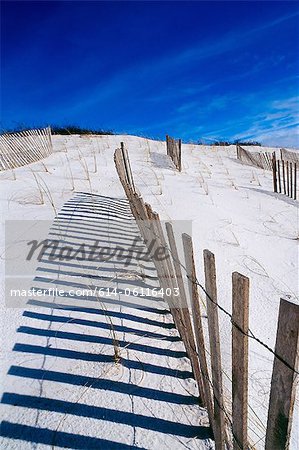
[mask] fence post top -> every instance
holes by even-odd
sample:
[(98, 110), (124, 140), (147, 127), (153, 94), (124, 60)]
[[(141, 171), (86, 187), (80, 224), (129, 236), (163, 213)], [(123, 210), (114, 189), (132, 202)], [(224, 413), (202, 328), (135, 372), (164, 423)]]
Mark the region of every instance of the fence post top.
[(280, 305), (283, 306), (293, 308), (296, 313), (299, 313), (299, 305), (296, 303), (285, 298), (281, 297), (280, 300)]
[(213, 254), (210, 250), (207, 249), (204, 249), (203, 252), (204, 258), (212, 259), (216, 259), (215, 258), (214, 252)]
[(232, 277), (233, 281), (242, 281), (242, 282), (250, 284), (249, 283), (249, 278), (244, 275), (239, 273), (239, 272), (236, 271), (232, 273)]

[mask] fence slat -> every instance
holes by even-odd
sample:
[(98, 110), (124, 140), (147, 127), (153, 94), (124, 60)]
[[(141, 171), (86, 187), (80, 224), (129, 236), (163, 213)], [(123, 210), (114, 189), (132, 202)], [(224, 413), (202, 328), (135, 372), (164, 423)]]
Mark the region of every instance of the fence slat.
[(248, 342), (249, 314), (249, 279), (235, 271), (232, 275), (232, 367), (232, 414), (233, 446), (234, 450), (248, 449), (248, 431), (247, 427), (248, 421)]
[(290, 184), (289, 169), (289, 163), (290, 162), (286, 161), (286, 167), (287, 183), (287, 194), (289, 197), (290, 191), (290, 187), (289, 182)]
[(177, 328), (184, 343), (187, 343), (188, 348), (186, 329), (182, 310), (180, 304), (180, 297), (178, 300), (174, 293), (174, 289), (178, 287), (177, 284), (177, 279), (170, 256), (164, 234), (160, 220), (159, 215), (154, 212), (153, 215), (155, 222), (157, 233), (156, 233), (159, 237), (159, 243), (160, 247), (164, 248), (166, 257), (163, 262), (166, 266), (166, 270), (169, 275), (168, 282), (166, 288), (170, 287), (171, 291), (171, 295), (169, 296), (168, 303), (177, 325)]
[(213, 406), (211, 393), (210, 382), (205, 350), (205, 344), (201, 316), (201, 310), (199, 300), (199, 296), (196, 281), (196, 275), (192, 240), (190, 236), (184, 233), (182, 235), (184, 252), (188, 281), (189, 293), (191, 301), (193, 321), (194, 325), (194, 331), (197, 345), (197, 349), (202, 375), (204, 391), (204, 398), (207, 409), (211, 427), (213, 427), (214, 419)]
[(298, 164), (294, 163), (294, 198), (296, 201), (297, 197), (297, 165)]
[(204, 250), (205, 286), (207, 294), (206, 302), (207, 308), (208, 323), (210, 347), (213, 389), (214, 407), (214, 428), (215, 446), (216, 450), (225, 450), (225, 428), (224, 405), (223, 398), (222, 375), (220, 340), (217, 301), (216, 268), (214, 254), (208, 250)]
[[(159, 280), (165, 294), (164, 297), (165, 302), (168, 304), (169, 308), (174, 320), (175, 325), (181, 336), (183, 340), (182, 336), (184, 332), (181, 314), (180, 310), (176, 307), (175, 302), (172, 295), (168, 297), (166, 294), (167, 287), (171, 289), (171, 294), (173, 294), (175, 285), (174, 284), (174, 274), (172, 270), (170, 258), (162, 259), (152, 256), (154, 264), (155, 264)], [(165, 248), (163, 232), (159, 226), (160, 225), (159, 218), (158, 214), (153, 211), (150, 205), (145, 204), (148, 214), (149, 221), (148, 223), (151, 231), (151, 235), (150, 242), (154, 243), (153, 252), (153, 256), (161, 247)]]
[(286, 194), (286, 187), (285, 172), (285, 162), (286, 161), (282, 160), (282, 166), (283, 178), (283, 182), (284, 194)]
[(290, 165), (290, 197), (293, 198), (293, 166), (291, 161), (289, 165)]
[(198, 360), (192, 325), (189, 312), (186, 293), (183, 279), (181, 267), (173, 230), (171, 223), (167, 222), (166, 227), (167, 234), (170, 247), (173, 258), (173, 262), (176, 275), (180, 298), (181, 298), (180, 306), (182, 311), (183, 319), (184, 324), (186, 328), (187, 342), (187, 353), (189, 353), (189, 357), (191, 362), (195, 378), (197, 382), (201, 399), (201, 402), (204, 397), (203, 383), (199, 365)]
[(178, 144), (178, 168), (179, 172), (181, 172), (182, 166), (181, 162), (181, 158), (182, 152), (181, 153), (182, 147), (182, 141), (183, 140), (179, 139)]
[(298, 360), (299, 340), (299, 306), (281, 298), (280, 303), (278, 323), (275, 351), (277, 355), (283, 358), (291, 368), (284, 364), (279, 358), (275, 357), (274, 362), (272, 376), (267, 428), (265, 450), (284, 450), (288, 448), (292, 421), (292, 416), (295, 398), (295, 372), (290, 368), (296, 369)]
[(181, 139), (177, 140), (176, 140), (172, 138), (168, 135), (166, 135), (166, 146), (167, 154), (172, 160), (175, 166), (178, 171), (181, 171), (181, 149), (182, 143)]
[(281, 161), (277, 160), (277, 175), (278, 179), (279, 193), (281, 193), (281, 177), (280, 166), (280, 162)]
[(275, 152), (273, 152), (272, 157), (272, 166), (273, 180), (273, 184), (274, 192), (277, 193), (277, 170), (276, 159)]
[(128, 184), (130, 185), (133, 191), (134, 192), (135, 192), (135, 188), (133, 178), (130, 164), (128, 156), (127, 151), (124, 147), (124, 143), (122, 141), (121, 144), (121, 149), (123, 161), (123, 163)]

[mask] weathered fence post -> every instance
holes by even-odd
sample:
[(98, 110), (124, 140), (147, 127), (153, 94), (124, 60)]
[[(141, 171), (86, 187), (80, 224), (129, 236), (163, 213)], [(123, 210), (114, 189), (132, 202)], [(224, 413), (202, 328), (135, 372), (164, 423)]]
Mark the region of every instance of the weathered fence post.
[(178, 168), (179, 172), (181, 172), (182, 166), (181, 159), (182, 153), (181, 149), (182, 151), (182, 141), (183, 140), (179, 139), (178, 144)]
[(209, 335), (211, 359), (212, 378), (213, 386), (214, 410), (214, 430), (215, 446), (216, 450), (225, 450), (225, 428), (224, 405), (223, 397), (222, 376), (220, 341), (217, 300), (216, 270), (214, 254), (208, 250), (204, 250), (205, 285), (208, 322)]
[(273, 180), (273, 184), (274, 192), (277, 193), (277, 174), (276, 159), (275, 152), (273, 152), (272, 157), (272, 164)]
[(290, 197), (293, 198), (293, 165), (291, 161), (290, 164)]
[(277, 160), (277, 169), (278, 179), (279, 193), (281, 193), (281, 177), (280, 166), (280, 162), (281, 161)]
[(211, 426), (213, 428), (214, 421), (213, 406), (211, 392), (210, 381), (207, 362), (203, 328), (202, 325), (200, 304), (199, 302), (198, 287), (196, 281), (196, 275), (192, 240), (190, 236), (184, 233), (183, 232), (182, 237), (188, 282), (189, 292), (191, 301), (193, 322), (198, 354), (202, 375), (205, 401)]
[(183, 322), (186, 328), (187, 345), (186, 346), (187, 352), (189, 355), (195, 378), (197, 382), (201, 401), (203, 401), (204, 397), (204, 392), (202, 380), (197, 354), (193, 331), (188, 306), (186, 293), (184, 284), (180, 262), (172, 226), (168, 221), (166, 224), (166, 229), (174, 266), (180, 298), (180, 305), (182, 313), (183, 318)]
[(290, 162), (286, 161), (286, 165), (287, 179), (287, 194), (289, 197), (290, 191), (290, 186), (289, 182), (290, 184), (289, 169), (289, 163)]
[(282, 160), (282, 166), (283, 178), (283, 182), (284, 194), (286, 194), (286, 190), (285, 175), (285, 162), (286, 161)]
[(297, 197), (297, 165), (298, 164), (294, 163), (294, 197), (295, 201)]
[(176, 140), (168, 135), (166, 135), (166, 143), (167, 155), (170, 156), (170, 157), (178, 171), (181, 171), (181, 149), (182, 143), (181, 139), (177, 140)]
[(134, 193), (135, 191), (136, 193), (135, 189), (133, 177), (129, 159), (128, 156), (127, 150), (124, 148), (124, 144), (125, 143), (121, 142), (121, 149), (123, 160), (127, 181), (132, 188)]
[(235, 271), (232, 275), (232, 421), (233, 443), (234, 450), (247, 450), (248, 446), (248, 367), (248, 340), (249, 318), (249, 279)]
[(299, 335), (299, 306), (281, 298), (280, 303), (276, 341), (275, 351), (276, 355), (274, 359), (268, 415), (265, 450), (288, 450), (295, 396), (295, 387), (296, 375), (295, 370), (298, 365)]

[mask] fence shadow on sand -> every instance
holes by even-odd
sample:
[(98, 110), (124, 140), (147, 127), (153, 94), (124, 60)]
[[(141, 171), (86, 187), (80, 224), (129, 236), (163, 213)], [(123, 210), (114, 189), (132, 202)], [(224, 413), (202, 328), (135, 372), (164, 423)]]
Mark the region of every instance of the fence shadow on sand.
[[(46, 295), (41, 299), (29, 298), (18, 332), (18, 341), (14, 345), (13, 363), (9, 369), (2, 401), (4, 412), (1, 433), (5, 439), (15, 439), (26, 442), (77, 449), (97, 448), (114, 449), (145, 448), (139, 437), (147, 433), (171, 435), (178, 447), (179, 441), (194, 442), (198, 439), (208, 439), (211, 435), (209, 426), (198, 426), (200, 413), (196, 395), (191, 395), (181, 386), (181, 382), (194, 383), (189, 362), (164, 300), (147, 294), (159, 284), (152, 261), (141, 261), (132, 256), (126, 264), (116, 253), (107, 261), (69, 259), (49, 260), (49, 249), (41, 258), (33, 284), (35, 288), (43, 289)], [(58, 247), (70, 246), (78, 251), (84, 243), (85, 248), (95, 242), (107, 248), (123, 248), (127, 255), (146, 252), (127, 200), (82, 193), (78, 193), (64, 205), (51, 227), (48, 237), (59, 241)], [(56, 297), (47, 293), (50, 286), (66, 290), (62, 296)], [(96, 295), (76, 295), (77, 290), (96, 290)], [(110, 289), (116, 292), (110, 297), (102, 298), (98, 293)], [(132, 295), (134, 289), (140, 292), (143, 288), (146, 295)]]

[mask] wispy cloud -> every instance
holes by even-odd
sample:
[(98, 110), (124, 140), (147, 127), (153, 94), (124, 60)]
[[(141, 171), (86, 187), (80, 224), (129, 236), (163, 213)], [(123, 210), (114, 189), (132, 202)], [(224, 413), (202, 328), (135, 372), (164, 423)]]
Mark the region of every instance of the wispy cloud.
[[(175, 75), (179, 78), (184, 71), (194, 65), (214, 58), (245, 47), (249, 45), (254, 41), (260, 38), (260, 32), (278, 25), (299, 15), (299, 11), (266, 22), (254, 28), (250, 27), (246, 29), (237, 28), (225, 35), (204, 41), (199, 41), (190, 48), (185, 49), (178, 53), (174, 52), (149, 60), (148, 59), (126, 67), (107, 79), (102, 81), (89, 89), (85, 94), (85, 99), (83, 102), (81, 94), (74, 98), (74, 102), (69, 108), (69, 113), (72, 114), (86, 110), (100, 103), (104, 99), (113, 98), (131, 91), (132, 95), (136, 94), (136, 87), (143, 86), (144, 91), (149, 79), (151, 83), (157, 79), (160, 83)], [(234, 74), (223, 78), (219, 77), (219, 83), (226, 80), (229, 81), (245, 78), (256, 73), (264, 67), (266, 63), (265, 61), (258, 61), (250, 69), (245, 72)], [(217, 82), (206, 83), (202, 86), (189, 86), (189, 95), (195, 95), (216, 85)], [(168, 101), (173, 94), (174, 97), (188, 95), (188, 93), (180, 88), (168, 96), (163, 93), (152, 97), (152, 100), (161, 101), (167, 97)], [(215, 68), (219, 71), (219, 66)]]
[(299, 147), (299, 97), (292, 97), (281, 100), (275, 100), (268, 105), (268, 110), (260, 114), (253, 119), (249, 128), (245, 129), (244, 131), (233, 136), (236, 139), (250, 139), (260, 141), (266, 145), (281, 146)]

